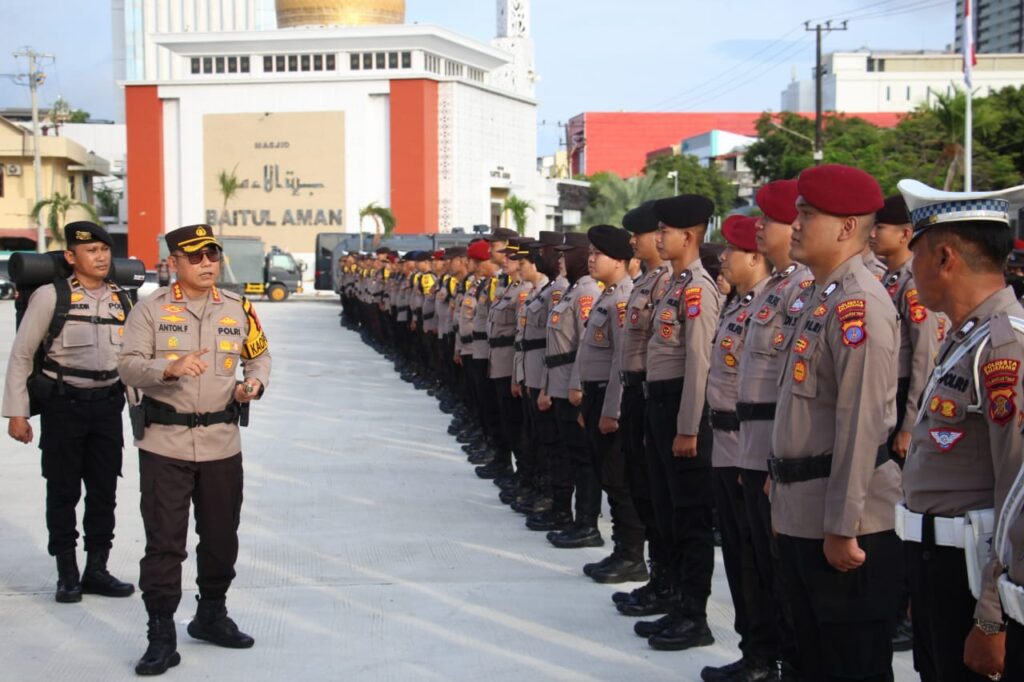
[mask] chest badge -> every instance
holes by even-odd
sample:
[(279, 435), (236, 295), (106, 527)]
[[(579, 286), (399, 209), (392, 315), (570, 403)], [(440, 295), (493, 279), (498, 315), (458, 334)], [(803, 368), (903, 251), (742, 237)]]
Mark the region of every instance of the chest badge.
[(930, 429), (929, 434), (932, 439), (940, 450), (944, 452), (950, 451), (965, 434), (964, 431), (956, 429)]

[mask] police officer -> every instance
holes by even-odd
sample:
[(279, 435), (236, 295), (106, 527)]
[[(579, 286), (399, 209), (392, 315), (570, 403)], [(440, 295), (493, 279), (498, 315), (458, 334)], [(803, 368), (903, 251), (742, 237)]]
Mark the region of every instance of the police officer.
[[(230, 648), (250, 648), (254, 643), (227, 615), (225, 595), (235, 575), (238, 541), (237, 531), (242, 500), (242, 463), (239, 423), (243, 405), (262, 396), (269, 379), (271, 361), (266, 337), (251, 304), (239, 295), (216, 288), (223, 250), (207, 224), (180, 228), (166, 234), (170, 268), (178, 274), (176, 284), (158, 290), (133, 310), (126, 324), (124, 343), (118, 367), (125, 384), (144, 393), (134, 425), (140, 458), (141, 507), (146, 536), (146, 552), (140, 563), (140, 582), (148, 618), (148, 649), (135, 668), (142, 675), (160, 674), (180, 662), (173, 616), (181, 599), (181, 563), (185, 557), (190, 502), (194, 503), (197, 535), (198, 608), (187, 630), (192, 637)], [(244, 382), (235, 380), (239, 364), (243, 366)]]
[(647, 580), (648, 573), (644, 559), (645, 530), (632, 501), (627, 480), (626, 462), (619, 425), (622, 395), (621, 378), (621, 354), (628, 300), (634, 284), (626, 268), (633, 255), (630, 233), (623, 229), (608, 225), (596, 225), (589, 230), (589, 274), (604, 287), (595, 303), (581, 340), (576, 360), (578, 380), (583, 392), (581, 412), (590, 447), (591, 460), (589, 468), (577, 468), (577, 494), (593, 485), (589, 480), (597, 481), (596, 494), (588, 503), (600, 507), (602, 489), (607, 493), (610, 507), (614, 548), (610, 556), (592, 567), (588, 575), (598, 583), (617, 583)]
[(805, 170), (798, 179), (797, 219), (793, 226), (791, 256), (810, 267), (815, 280), (790, 306), (777, 348), (788, 353), (780, 384), (772, 446), (772, 521), (778, 537), (783, 584), (792, 609), (803, 677), (816, 680), (891, 680), (892, 643), (900, 584), (899, 544), (889, 506), (899, 498), (900, 469), (889, 457), (885, 442), (894, 423), (899, 320), (884, 288), (864, 264), (862, 252), (883, 199), (878, 183), (862, 170), (840, 165), (824, 165)]
[(705, 673), (702, 678), (753, 681), (777, 680), (777, 651), (775, 613), (769, 591), (761, 589), (741, 480), (739, 438), (740, 423), (736, 413), (739, 376), (745, 338), (753, 311), (751, 305), (768, 284), (769, 264), (764, 255), (758, 251), (756, 236), (756, 218), (733, 214), (723, 224), (721, 231), (728, 245), (721, 255), (721, 274), (735, 294), (725, 305), (713, 345), (707, 393), (713, 437), (712, 459), (714, 496), (722, 542), (722, 554), (734, 609), (734, 627), (740, 638), (739, 646), (744, 663), (743, 669), (718, 677)]
[(613, 593), (612, 599), (620, 613), (631, 616), (644, 616), (665, 613), (671, 608), (674, 582), (669, 576), (671, 558), (666, 540), (659, 532), (651, 499), (651, 484), (645, 444), (645, 402), (642, 385), (646, 377), (647, 348), (653, 331), (653, 311), (659, 300), (666, 292), (671, 279), (671, 264), (660, 257), (656, 242), (658, 223), (653, 199), (626, 213), (623, 218), (623, 227), (633, 235), (631, 242), (635, 254), (642, 262), (645, 271), (635, 281), (628, 300), (621, 348), (620, 375), (622, 390), (620, 425), (631, 498), (644, 527), (648, 548), (650, 581), (634, 591)]
[[(897, 507), (897, 529), (903, 539), (910, 581), (916, 667), (924, 680), (982, 680), (1002, 672), (1004, 651), (1003, 616), (998, 595), (996, 557), (990, 559), (987, 538), (1023, 462), (1020, 426), (1021, 365), (1024, 361), (1024, 311), (1003, 279), (1003, 266), (1014, 244), (1009, 226), (1009, 202), (1024, 199), (1024, 186), (1000, 192), (967, 193), (940, 192), (913, 180), (903, 180), (898, 184), (910, 210), (914, 231), (909, 245), (914, 253), (913, 272), (922, 306), (948, 314), (952, 331), (939, 352), (936, 368), (922, 398), (903, 475), (905, 504)], [(964, 524), (970, 524), (980, 535), (981, 553), (965, 541)]]
[(676, 604), (668, 615), (657, 621), (636, 623), (633, 631), (647, 639), (650, 646), (663, 651), (710, 645), (714, 641), (706, 621), (706, 603), (710, 595), (714, 556), (712, 529), (711, 472), (710, 451), (698, 449), (698, 436), (704, 416), (705, 396), (712, 343), (723, 297), (700, 261), (700, 247), (715, 206), (709, 198), (698, 195), (682, 195), (657, 201), (654, 207), (659, 223), (657, 245), (662, 258), (671, 262), (674, 277), (654, 311), (654, 331), (648, 346), (647, 375), (644, 387), (646, 397), (647, 441), (651, 471), (652, 496), (659, 532), (669, 541), (670, 573), (676, 588)]
[[(31, 375), (32, 397), (41, 407), (40, 449), (42, 454), (42, 474), (46, 481), (46, 519), (49, 536), (48, 553), (56, 558), (58, 578), (55, 600), (62, 603), (80, 602), (82, 593), (124, 598), (133, 593), (134, 587), (113, 577), (106, 568), (114, 534), (117, 479), (121, 472), (123, 443), (121, 414), (125, 398), (115, 365), (123, 338), (123, 323), (130, 303), (124, 290), (106, 280), (110, 272), (112, 237), (101, 227), (89, 222), (74, 222), (65, 226), (65, 259), (74, 273), (69, 277), (40, 287), (32, 294), (11, 350), (5, 382), (2, 414), (9, 419), (8, 434), (26, 445), (32, 442), (29, 383)], [(84, 573), (80, 577), (76, 557), (76, 508), (84, 483), (86, 495), (83, 529), (87, 559)], [(65, 322), (56, 337), (48, 338), (59, 299), (67, 306)], [(41, 346), (44, 352), (40, 374), (34, 374), (34, 359)]]
[[(1011, 680), (1024, 679), (1024, 473), (1019, 473), (1007, 496), (996, 526), (996, 533), (993, 539), (993, 552), (999, 563), (998, 589), (1003, 610), (1007, 616), (1004, 665), (1002, 679)], [(993, 672), (986, 676), (993, 680), (1000, 679), (999, 673)]]

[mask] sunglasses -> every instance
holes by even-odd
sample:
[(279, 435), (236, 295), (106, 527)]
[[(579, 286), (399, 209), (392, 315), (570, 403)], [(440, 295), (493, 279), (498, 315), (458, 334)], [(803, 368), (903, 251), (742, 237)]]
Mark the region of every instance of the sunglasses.
[(173, 254), (177, 257), (183, 257), (187, 258), (188, 262), (193, 265), (200, 265), (205, 256), (211, 263), (215, 263), (221, 261), (222, 253), (217, 249), (206, 249), (193, 253), (183, 254)]

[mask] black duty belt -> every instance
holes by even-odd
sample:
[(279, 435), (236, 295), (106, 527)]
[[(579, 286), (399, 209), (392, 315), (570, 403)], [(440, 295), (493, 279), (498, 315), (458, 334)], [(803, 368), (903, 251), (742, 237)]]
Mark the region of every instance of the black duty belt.
[[(824, 455), (785, 459), (771, 456), (768, 461), (768, 473), (774, 483), (795, 483), (830, 477), (833, 455), (829, 453)], [(875, 466), (876, 468), (889, 461), (890, 457), (887, 444), (882, 444), (876, 453)]]
[(82, 388), (73, 386), (64, 382), (59, 383), (55, 388), (54, 395), (75, 401), (88, 402), (96, 402), (109, 399), (123, 393), (123, 387), (122, 382), (118, 381), (110, 385), (93, 388)]
[(619, 373), (621, 385), (624, 387), (641, 386), (646, 379), (646, 371), (635, 371), (629, 372), (623, 371)]
[(735, 411), (719, 411), (712, 409), (709, 412), (709, 421), (712, 428), (716, 430), (731, 432), (739, 431), (740, 427), (740, 421)]
[(472, 338), (474, 341), (481, 340), (487, 340), (487, 332), (482, 332), (474, 331), (472, 334)]
[(403, 306), (398, 306), (397, 308), (398, 312), (410, 312), (411, 308), (407, 305)]
[(435, 313), (431, 312), (432, 313), (424, 313), (422, 317), (423, 321), (426, 321), (431, 319), (435, 317)]
[(573, 363), (576, 358), (576, 351), (571, 351), (573, 352), (555, 355), (550, 355), (545, 357), (545, 366), (550, 369)]
[(104, 381), (112, 379), (117, 379), (119, 376), (117, 369), (107, 370), (88, 370), (64, 366), (47, 357), (42, 361), (41, 366), (42, 369), (56, 373), (59, 381), (62, 376), (69, 376), (100, 381)]
[(767, 421), (775, 420), (776, 403), (738, 403), (736, 411), (737, 416), (740, 422), (768, 420)]
[(237, 403), (233, 403), (224, 410), (215, 412), (187, 414), (178, 412), (172, 407), (166, 404), (144, 396), (142, 403), (147, 424), (177, 425), (192, 428), (209, 426), (219, 424), (227, 424), (238, 423), (240, 414)]
[(546, 338), (540, 338), (538, 339), (534, 339), (518, 341), (514, 344), (517, 351), (532, 351), (546, 348)]
[(487, 341), (490, 348), (509, 347), (514, 346), (515, 340), (514, 334), (513, 336), (504, 336), (492, 338)]
[(581, 387), (584, 393), (591, 393), (606, 390), (609, 382), (607, 381), (581, 381)]
[(678, 378), (669, 380), (647, 381), (643, 383), (645, 399), (655, 399), (665, 397), (673, 397), (681, 394), (684, 382), (684, 378)]
[(459, 341), (463, 344), (469, 344), (473, 342), (473, 335), (471, 334), (469, 335), (459, 335)]

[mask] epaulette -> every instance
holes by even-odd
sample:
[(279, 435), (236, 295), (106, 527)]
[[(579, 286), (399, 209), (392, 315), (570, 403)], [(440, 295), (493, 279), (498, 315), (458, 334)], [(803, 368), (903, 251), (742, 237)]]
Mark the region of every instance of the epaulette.
[(1018, 338), (1009, 317), (1008, 313), (1002, 312), (991, 318), (989, 323), (991, 343), (992, 348), (998, 348), (1007, 345), (1018, 343)]

